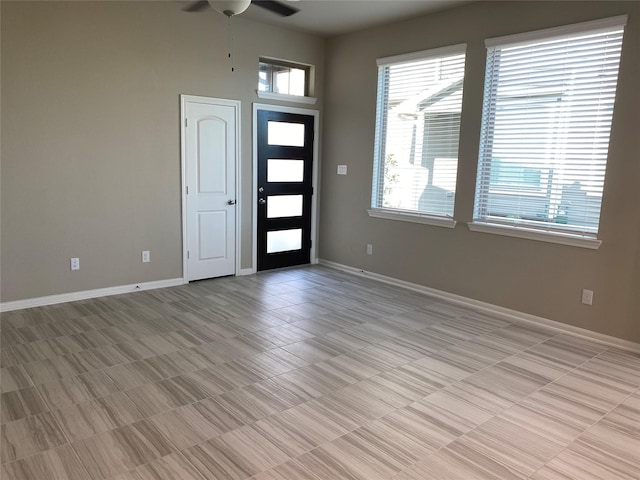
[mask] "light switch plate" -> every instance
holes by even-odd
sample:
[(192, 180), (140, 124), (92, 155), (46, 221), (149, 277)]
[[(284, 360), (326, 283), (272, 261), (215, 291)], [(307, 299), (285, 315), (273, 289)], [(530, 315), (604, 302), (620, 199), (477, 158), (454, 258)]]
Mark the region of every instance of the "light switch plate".
[(593, 303), (593, 298), (594, 292), (591, 290), (583, 289), (582, 294), (582, 303), (586, 305), (592, 305)]
[(347, 165), (338, 165), (337, 168), (337, 174), (340, 175), (347, 175)]

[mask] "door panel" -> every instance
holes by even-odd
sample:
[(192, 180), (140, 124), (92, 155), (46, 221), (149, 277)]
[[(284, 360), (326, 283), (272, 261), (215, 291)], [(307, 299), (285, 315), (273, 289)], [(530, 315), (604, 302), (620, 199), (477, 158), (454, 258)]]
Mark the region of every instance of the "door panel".
[(186, 124), (185, 131), (186, 212), (187, 274), (188, 281), (234, 274), (236, 254), (235, 171), (237, 151), (238, 105), (234, 104), (185, 101)]
[(226, 122), (219, 118), (214, 117), (212, 118), (205, 118), (198, 120), (197, 127), (198, 149), (196, 153), (198, 161), (197, 175), (198, 181), (198, 193), (216, 193), (227, 194), (227, 174), (226, 170), (227, 148), (227, 141)]
[(311, 220), (314, 129), (314, 116), (261, 110), (257, 110), (258, 199), (257, 212), (258, 223), (257, 228), (258, 270), (263, 270), (309, 263), (311, 246)]
[(197, 252), (199, 261), (205, 260), (222, 259), (226, 257), (228, 246), (226, 241), (227, 235), (227, 214), (223, 211), (218, 211), (202, 212), (198, 212), (198, 245)]

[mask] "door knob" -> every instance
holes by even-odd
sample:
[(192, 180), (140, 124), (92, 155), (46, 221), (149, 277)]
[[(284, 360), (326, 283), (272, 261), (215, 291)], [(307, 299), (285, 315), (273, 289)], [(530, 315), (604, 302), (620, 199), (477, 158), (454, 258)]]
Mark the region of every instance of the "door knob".
[(266, 200), (263, 198), (259, 198), (258, 203), (262, 205), (265, 204), (266, 204)]
[(234, 205), (236, 204), (236, 200), (231, 200), (231, 199), (227, 201), (227, 204), (230, 205)]

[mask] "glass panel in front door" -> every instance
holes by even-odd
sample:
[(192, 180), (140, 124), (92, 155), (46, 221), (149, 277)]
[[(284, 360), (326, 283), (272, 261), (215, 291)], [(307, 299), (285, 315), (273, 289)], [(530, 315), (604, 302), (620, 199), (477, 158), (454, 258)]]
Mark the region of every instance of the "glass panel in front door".
[(275, 121), (268, 121), (268, 145), (286, 146), (303, 147), (305, 138), (305, 125), (300, 123), (281, 122)]
[(302, 216), (303, 210), (303, 195), (276, 195), (267, 197), (267, 218), (297, 217)]
[(302, 229), (292, 229), (288, 230), (272, 231), (267, 232), (267, 253), (274, 253), (299, 250), (302, 248)]
[(268, 159), (267, 164), (267, 182), (302, 182), (304, 179), (304, 160), (290, 159)]

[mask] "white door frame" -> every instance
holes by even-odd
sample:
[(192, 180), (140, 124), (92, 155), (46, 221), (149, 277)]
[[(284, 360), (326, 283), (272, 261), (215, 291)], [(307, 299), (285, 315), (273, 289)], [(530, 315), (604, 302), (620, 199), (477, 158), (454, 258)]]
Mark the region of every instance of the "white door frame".
[(235, 219), (235, 275), (239, 275), (241, 254), (240, 250), (241, 242), (241, 230), (240, 226), (241, 210), (241, 184), (240, 180), (241, 176), (241, 133), (240, 116), (241, 102), (238, 100), (231, 100), (182, 94), (181, 93), (180, 99), (181, 165), (181, 188), (182, 210), (182, 233), (183, 267), (183, 283), (188, 283), (187, 232), (187, 216), (186, 207), (187, 203), (186, 166), (186, 106), (187, 102), (230, 106), (234, 108), (235, 112), (236, 134), (236, 141), (235, 150), (236, 154), (235, 163), (235, 180), (236, 196)]
[(319, 192), (317, 187), (319, 167), (319, 116), (320, 112), (316, 110), (276, 105), (254, 103), (252, 115), (253, 145), (253, 157), (252, 161), (253, 167), (252, 220), (252, 269), (253, 273), (257, 273), (257, 221), (258, 187), (257, 183), (258, 169), (257, 138), (257, 111), (260, 110), (306, 115), (314, 117), (314, 136), (313, 151), (312, 184), (313, 192), (311, 204), (311, 236), (312, 244), (310, 252), (310, 264), (318, 264), (317, 249), (318, 242), (317, 225), (317, 204)]

